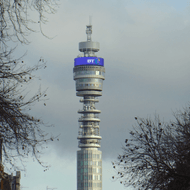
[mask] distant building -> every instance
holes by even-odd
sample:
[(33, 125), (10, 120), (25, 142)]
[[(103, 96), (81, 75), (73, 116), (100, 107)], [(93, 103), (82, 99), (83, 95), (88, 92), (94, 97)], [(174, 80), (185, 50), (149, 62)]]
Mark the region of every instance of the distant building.
[(20, 185), (21, 173), (20, 171), (16, 171), (16, 176), (13, 176), (13, 174), (10, 175), (4, 172), (4, 167), (1, 163), (0, 166), (0, 182), (1, 180), (0, 186), (0, 190), (20, 190)]
[(16, 171), (16, 176), (13, 176), (13, 174), (10, 175), (4, 172), (4, 167), (2, 163), (2, 141), (0, 138), (0, 190), (20, 190), (20, 185), (21, 173), (20, 171)]
[(20, 190), (20, 186), (21, 172), (20, 171), (16, 171), (16, 176), (11, 175), (13, 174), (9, 175), (8, 176), (11, 187), (11, 190)]

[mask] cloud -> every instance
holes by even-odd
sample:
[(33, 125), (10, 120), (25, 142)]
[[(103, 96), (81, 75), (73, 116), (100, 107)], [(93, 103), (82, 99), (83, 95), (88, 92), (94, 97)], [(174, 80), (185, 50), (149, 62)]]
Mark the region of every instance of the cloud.
[[(118, 1), (82, 0), (78, 1), (74, 0), (68, 1), (64, 0), (57, 14), (49, 16), (49, 23), (43, 27), (45, 34), (54, 38), (49, 40), (38, 33), (30, 35), (31, 45), (20, 48), (19, 55), (27, 49), (28, 51), (25, 61), (28, 65), (32, 65), (36, 63), (41, 56), (47, 61), (47, 69), (38, 71), (36, 75), (42, 77), (41, 81), (36, 80), (29, 86), (31, 95), (36, 91), (41, 83), (43, 89), (48, 88), (47, 94), (49, 99), (44, 107), (43, 103), (35, 104), (32, 110), (32, 114), (42, 118), (45, 122), (53, 123), (56, 127), (46, 130), (54, 135), (61, 134), (58, 141), (53, 141), (49, 146), (48, 153), (45, 153), (44, 159), (52, 164), (52, 170), (42, 176), (41, 171), (33, 162), (28, 165), (28, 178), (22, 181), (23, 186), (28, 186), (36, 190), (45, 188), (47, 186), (63, 188), (63, 180), (65, 187), (76, 188), (76, 155), (78, 140), (77, 141), (78, 129), (78, 119), (80, 115), (76, 112), (83, 106), (79, 101), (79, 97), (76, 97), (75, 84), (73, 80), (73, 72), (74, 60), (80, 52), (78, 50), (78, 43), (86, 40), (85, 28), (88, 23), (89, 15), (92, 15), (92, 23), (93, 27), (92, 40), (100, 42), (100, 50), (97, 54), (105, 59), (106, 79), (103, 86), (103, 95), (96, 107), (102, 111), (100, 115), (100, 135), (102, 136), (101, 147), (103, 154), (103, 165), (104, 171), (103, 182), (103, 186), (111, 190), (121, 188), (121, 185), (116, 185), (110, 181), (111, 171), (110, 160), (114, 160), (121, 151), (121, 147), (125, 139), (129, 137), (129, 132), (135, 124), (134, 116), (145, 117), (150, 117), (154, 118), (155, 113), (159, 114), (161, 120), (169, 121), (172, 117), (172, 111), (187, 105), (189, 99), (190, 63), (189, 65), (190, 56), (189, 52), (190, 40), (189, 36), (190, 30), (190, 21), (189, 6), (183, 12), (177, 8), (177, 1), (142, 1), (122, 0)], [(28, 183), (32, 181), (35, 181), (35, 183)], [(28, 184), (24, 185), (26, 180)]]
[[(97, 54), (105, 59), (106, 77), (104, 84), (103, 95), (96, 107), (102, 110), (101, 116), (100, 130), (102, 137), (102, 147), (105, 157), (111, 157), (117, 153), (116, 149), (120, 147), (128, 133), (134, 123), (133, 118), (138, 115), (141, 117), (152, 115), (156, 112), (161, 114), (161, 118), (172, 118), (171, 110), (179, 107), (183, 104), (188, 101), (189, 90), (188, 89), (190, 64), (189, 45), (190, 16), (182, 12), (179, 12), (167, 5), (160, 7), (155, 4), (148, 4), (141, 7), (134, 4), (129, 1), (125, 4), (122, 0), (118, 3), (108, 4), (106, 2), (94, 1), (89, 2), (84, 0), (76, 3), (76, 1), (64, 1), (58, 13), (54, 15), (48, 24), (44, 29), (50, 36), (56, 36), (53, 40), (48, 40), (38, 34), (31, 35), (32, 43), (28, 54), (44, 56), (47, 61), (48, 68), (45, 72), (39, 73), (43, 78), (42, 86), (49, 86), (48, 95), (49, 99), (46, 110), (36, 107), (36, 113), (44, 115), (43, 118), (47, 119), (54, 123), (58, 132), (61, 133), (60, 142), (55, 143), (55, 148), (60, 156), (66, 156), (65, 151), (72, 153), (76, 150), (77, 146), (77, 140), (76, 140), (78, 128), (77, 120), (80, 115), (75, 112), (83, 106), (78, 103), (79, 98), (75, 96), (75, 83), (72, 78), (73, 60), (79, 54), (78, 47), (78, 42), (86, 40), (85, 27), (88, 22), (89, 15), (92, 15), (93, 32), (92, 39), (100, 42), (100, 50)], [(64, 151), (60, 150), (64, 147)]]
[[(76, 159), (78, 127), (78, 119), (80, 115), (76, 112), (83, 106), (79, 101), (79, 97), (76, 97), (75, 84), (73, 80), (73, 72), (74, 60), (80, 52), (78, 50), (78, 43), (86, 40), (85, 28), (88, 23), (89, 15), (92, 15), (92, 23), (93, 27), (92, 40), (100, 42), (100, 50), (97, 54), (105, 59), (106, 78), (103, 88), (103, 95), (96, 107), (102, 111), (100, 115), (100, 135), (102, 136), (101, 147), (103, 154), (103, 165), (105, 173), (104, 182), (106, 187), (111, 186), (107, 189), (115, 189), (121, 188), (119, 183), (118, 188), (109, 181), (109, 171), (112, 167), (107, 163), (114, 160), (121, 151), (121, 147), (125, 139), (129, 137), (129, 132), (135, 124), (134, 116), (145, 117), (154, 117), (155, 112), (160, 115), (161, 120), (169, 121), (172, 117), (172, 112), (185, 106), (189, 102), (190, 58), (189, 50), (190, 42), (189, 36), (190, 30), (190, 21), (189, 6), (183, 12), (178, 10), (176, 0), (172, 6), (170, 1), (161, 1), (161, 3), (154, 1), (148, 1), (138, 4), (139, 1), (106, 1), (94, 0), (90, 1), (84, 0), (78, 1), (72, 0), (70, 1), (63, 1), (58, 13), (50, 17), (48, 24), (42, 27), (48, 36), (56, 36), (51, 40), (49, 40), (38, 33), (30, 35), (30, 39), (32, 43), (28, 46), (20, 49), (20, 54), (28, 48), (28, 52), (25, 62), (29, 65), (35, 64), (42, 55), (47, 62), (47, 69), (38, 71), (36, 75), (42, 77), (41, 81), (35, 80), (29, 88), (31, 93), (35, 92), (41, 83), (43, 89), (48, 88), (47, 94), (49, 99), (46, 103), (46, 107), (40, 103), (35, 105), (32, 110), (33, 114), (40, 117), (46, 122), (53, 123), (56, 127), (46, 130), (54, 135), (61, 134), (58, 141), (53, 141), (49, 146), (49, 155), (45, 154), (48, 161), (53, 163), (51, 172), (44, 178), (44, 182), (35, 180), (43, 178), (41, 173), (38, 174), (39, 170), (31, 173), (35, 177), (25, 181), (36, 181), (35, 184), (42, 184), (34, 187), (32, 183), (22, 186), (30, 186), (37, 190), (42, 189), (48, 185), (52, 187), (56, 187), (55, 183), (46, 183), (52, 180), (58, 184), (61, 190), (63, 179), (66, 186), (75, 188)], [(32, 163), (27, 170), (31, 172), (35, 167)]]

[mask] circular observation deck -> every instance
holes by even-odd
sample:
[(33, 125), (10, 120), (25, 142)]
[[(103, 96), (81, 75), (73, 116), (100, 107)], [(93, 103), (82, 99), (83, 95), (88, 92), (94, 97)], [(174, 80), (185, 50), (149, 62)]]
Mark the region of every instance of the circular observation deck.
[(87, 113), (97, 113), (98, 114), (102, 112), (99, 110), (91, 109), (87, 109), (89, 110), (80, 110), (77, 112), (82, 114)]
[(92, 91), (88, 90), (90, 91), (84, 90), (86, 91), (79, 91), (75, 94), (78, 96), (89, 96), (87, 95), (94, 96), (102, 96), (102, 92), (100, 91)]
[(82, 136), (78, 136), (77, 139), (102, 139), (102, 137), (100, 136), (90, 135), (86, 136), (88, 135), (83, 136), (82, 134)]
[(100, 122), (100, 119), (98, 118), (92, 118), (88, 117), (90, 118), (85, 117), (84, 118), (80, 118), (79, 117), (78, 122)]
[(99, 125), (94, 125), (96, 126), (90, 125), (80, 125), (79, 128), (99, 128)]
[(81, 78), (97, 78), (97, 79), (99, 78), (105, 80), (105, 68), (103, 66), (91, 65), (82, 65), (80, 66), (75, 66), (73, 70), (74, 78), (74, 80)]
[(79, 148), (100, 148), (101, 146), (101, 145), (93, 143), (91, 144), (84, 144), (79, 142), (78, 145)]
[(78, 100), (81, 102), (85, 102), (83, 103), (88, 102), (99, 102), (99, 99), (91, 98), (87, 97), (89, 98), (83, 99)]
[(87, 41), (83, 42), (80, 42), (79, 45), (79, 51), (82, 52), (88, 52), (89, 51), (98, 52), (100, 48), (100, 46), (99, 42)]

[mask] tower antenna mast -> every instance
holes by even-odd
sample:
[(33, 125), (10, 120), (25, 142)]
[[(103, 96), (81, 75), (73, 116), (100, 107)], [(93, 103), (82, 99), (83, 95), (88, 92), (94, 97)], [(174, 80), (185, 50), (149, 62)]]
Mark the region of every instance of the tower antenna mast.
[(87, 27), (86, 30), (87, 37), (87, 41), (91, 41), (92, 28), (91, 21), (91, 16), (89, 16), (89, 25), (85, 26)]
[(89, 16), (89, 25), (93, 24), (92, 23), (92, 16)]

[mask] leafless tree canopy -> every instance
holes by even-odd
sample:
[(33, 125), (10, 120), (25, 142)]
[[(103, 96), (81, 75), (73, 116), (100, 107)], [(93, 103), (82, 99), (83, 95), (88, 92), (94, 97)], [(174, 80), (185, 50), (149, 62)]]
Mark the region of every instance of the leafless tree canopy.
[(190, 190), (190, 109), (185, 109), (184, 112), (179, 112), (173, 116), (175, 116), (175, 122), (165, 123), (160, 122), (159, 117), (156, 117), (154, 121), (150, 119), (144, 119), (135, 117), (137, 124), (134, 128), (134, 130), (130, 132), (131, 139), (125, 139), (125, 146), (122, 147), (123, 151), (123, 154), (119, 155), (117, 161), (113, 162), (113, 167), (117, 172), (117, 174), (111, 178), (118, 180), (127, 187), (132, 185), (135, 189), (142, 190)]
[[(14, 42), (16, 41), (21, 43), (28, 44), (27, 36), (29, 32), (35, 31), (30, 27), (30, 23), (36, 22), (41, 28), (41, 24), (47, 22), (44, 13), (55, 13), (55, 9), (57, 5), (56, 0), (2, 0), (0, 3), (0, 56), (0, 138), (3, 143), (2, 145), (3, 159), (6, 168), (6, 163), (11, 164), (13, 169), (21, 169), (16, 163), (20, 158), (22, 164), (23, 158), (27, 158), (29, 155), (34, 156), (39, 163), (47, 169), (49, 167), (40, 161), (40, 155), (43, 145), (49, 141), (53, 141), (55, 138), (49, 135), (41, 129), (42, 125), (46, 127), (50, 126), (46, 124), (38, 118), (36, 118), (29, 114), (30, 107), (36, 102), (45, 100), (46, 95), (47, 97), (46, 91), (41, 91), (40, 87), (38, 92), (27, 95), (31, 97), (26, 99), (26, 91), (22, 88), (34, 78), (33, 72), (39, 69), (45, 68), (46, 64), (43, 59), (39, 59), (38, 63), (32, 67), (29, 67), (24, 64), (23, 57), (15, 59), (13, 55), (15, 48), (13, 47), (9, 47), (8, 43), (10, 40)], [(39, 16), (37, 21), (31, 19), (29, 13), (32, 11), (36, 12)]]
[[(57, 2), (56, 0), (2, 0), (0, 1), (0, 5), (1, 19), (0, 17), (1, 23), (1, 42), (3, 42), (6, 46), (6, 42), (10, 40), (18, 40), (22, 43), (24, 43), (28, 44), (28, 41), (27, 36), (29, 31), (34, 32), (34, 31), (29, 25), (33, 23), (35, 23), (39, 24), (39, 26), (42, 33), (41, 26), (41, 25), (46, 23), (47, 21), (46, 17), (43, 15), (47, 13), (52, 14), (56, 12)], [(31, 11), (38, 14), (37, 20), (32, 19), (30, 16)]]

